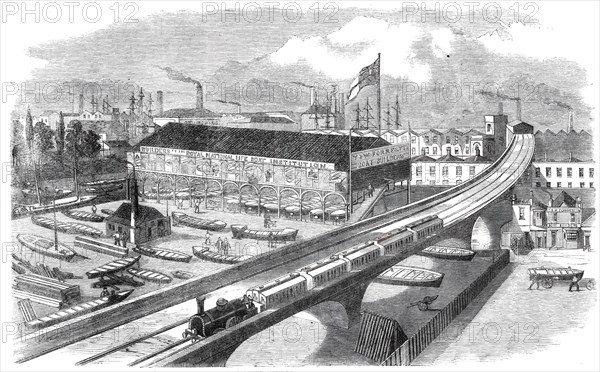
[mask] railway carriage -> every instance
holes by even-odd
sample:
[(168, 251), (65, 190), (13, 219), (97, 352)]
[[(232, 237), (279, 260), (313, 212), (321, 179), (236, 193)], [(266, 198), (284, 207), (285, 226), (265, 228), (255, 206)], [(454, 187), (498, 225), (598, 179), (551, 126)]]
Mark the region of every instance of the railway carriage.
[(376, 242), (384, 247), (385, 254), (392, 254), (398, 252), (404, 251), (407, 246), (413, 242), (415, 238), (414, 235), (411, 231), (408, 231), (406, 227), (396, 229), (392, 230), (378, 238)]
[(421, 219), (411, 223), (406, 226), (408, 230), (412, 231), (415, 235), (415, 241), (426, 237), (436, 233), (438, 231), (443, 228), (443, 221), (437, 215), (433, 215)]
[(263, 285), (249, 289), (246, 294), (249, 298), (258, 303), (263, 307), (270, 307), (296, 296), (306, 291), (307, 289), (307, 283), (305, 278), (298, 273), (290, 273), (276, 279)]
[(316, 266), (310, 266), (306, 268), (300, 269), (313, 278), (313, 285), (309, 290), (322, 285), (327, 282), (335, 278), (340, 276), (346, 272), (347, 265), (345, 260), (341, 260), (337, 255), (333, 255), (325, 260), (318, 261)]
[(351, 270), (355, 270), (361, 267), (379, 257), (383, 255), (384, 250), (382, 246), (374, 243), (370, 241), (367, 246), (348, 254), (343, 256), (350, 261)]

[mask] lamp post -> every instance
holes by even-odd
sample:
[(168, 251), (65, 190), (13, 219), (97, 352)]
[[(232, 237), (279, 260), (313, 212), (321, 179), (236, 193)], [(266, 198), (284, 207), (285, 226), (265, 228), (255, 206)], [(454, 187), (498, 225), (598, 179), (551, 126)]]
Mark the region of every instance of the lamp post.
[(356, 124), (350, 127), (349, 132), (349, 138), (348, 142), (349, 152), (349, 162), (348, 179), (349, 201), (349, 214), (353, 213), (352, 187), (352, 136), (352, 132), (357, 125), (359, 125), (359, 121)]

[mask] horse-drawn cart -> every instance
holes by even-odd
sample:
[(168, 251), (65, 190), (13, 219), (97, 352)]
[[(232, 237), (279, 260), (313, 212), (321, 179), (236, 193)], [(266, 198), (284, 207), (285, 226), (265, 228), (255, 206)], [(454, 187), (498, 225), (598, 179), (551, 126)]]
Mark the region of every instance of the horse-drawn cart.
[[(537, 275), (539, 281), (544, 288), (549, 289), (553, 287), (555, 281), (572, 281), (573, 277), (577, 278), (579, 282), (583, 278), (584, 270), (574, 269), (570, 267), (564, 268), (555, 268), (539, 267), (537, 268), (529, 268), (528, 271), (530, 280), (534, 280)], [(594, 279), (589, 279), (585, 286), (589, 290), (593, 289), (595, 285)]]

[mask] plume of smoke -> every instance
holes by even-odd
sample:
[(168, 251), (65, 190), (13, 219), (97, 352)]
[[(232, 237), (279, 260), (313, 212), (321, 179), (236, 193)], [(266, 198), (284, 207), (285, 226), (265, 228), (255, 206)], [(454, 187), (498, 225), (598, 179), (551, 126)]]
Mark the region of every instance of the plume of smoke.
[(556, 106), (570, 110), (572, 110), (572, 107), (569, 105), (563, 102), (557, 100), (553, 100), (548, 98), (546, 98), (542, 100), (543, 103), (547, 105), (556, 105)]
[(237, 106), (241, 106), (241, 104), (237, 102), (231, 101), (220, 100), (216, 100), (214, 101), (226, 104), (232, 104)]
[(192, 78), (172, 68), (168, 67), (162, 67), (157, 65), (153, 65), (156, 67), (166, 72), (169, 79), (173, 80), (202, 85), (199, 81)]
[(499, 98), (505, 100), (507, 100), (516, 101), (521, 99), (518, 97), (512, 97), (502, 93), (498, 91), (496, 92), (492, 92), (483, 90), (479, 90), (478, 92), (479, 94), (493, 98)]

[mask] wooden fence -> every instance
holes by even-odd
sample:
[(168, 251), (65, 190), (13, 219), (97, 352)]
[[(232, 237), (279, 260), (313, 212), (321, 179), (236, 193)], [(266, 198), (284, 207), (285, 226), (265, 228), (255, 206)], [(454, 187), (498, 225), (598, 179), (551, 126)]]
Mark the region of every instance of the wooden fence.
[(494, 261), (475, 281), (458, 295), (444, 308), (434, 317), (424, 325), (404, 343), (384, 360), (380, 365), (385, 366), (391, 366), (410, 365), (413, 360), (430, 344), (440, 335), (443, 331), (481, 292), (496, 276), (499, 272), (503, 270), (509, 262), (509, 254), (508, 250), (502, 250), (502, 254), (491, 256)]

